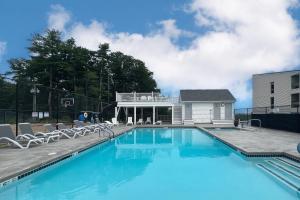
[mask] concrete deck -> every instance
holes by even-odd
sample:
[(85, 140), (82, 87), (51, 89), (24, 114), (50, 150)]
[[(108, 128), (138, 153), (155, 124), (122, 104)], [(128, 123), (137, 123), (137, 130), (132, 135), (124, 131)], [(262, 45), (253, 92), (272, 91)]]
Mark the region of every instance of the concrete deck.
[[(276, 130), (261, 128), (257, 128), (251, 131), (247, 130), (214, 130), (208, 129), (208, 132), (229, 145), (239, 150), (243, 153), (247, 155), (255, 155), (270, 156), (274, 155), (279, 156), (284, 156), (300, 161), (300, 153), (297, 152), (297, 146), (300, 141), (300, 133), (289, 132), (285, 131)], [(202, 126), (199, 127), (203, 128)]]
[[(20, 175), (40, 167), (44, 165), (60, 159), (73, 153), (86, 149), (90, 147), (108, 140), (108, 137), (100, 137), (99, 134), (92, 134), (88, 135), (74, 139), (61, 139), (60, 141), (54, 142), (47, 144), (39, 145), (32, 147), (28, 149), (19, 149), (10, 147), (6, 147), (0, 148), (0, 183), (4, 181)], [(113, 129), (116, 135), (119, 135), (135, 127), (133, 126), (120, 126)]]

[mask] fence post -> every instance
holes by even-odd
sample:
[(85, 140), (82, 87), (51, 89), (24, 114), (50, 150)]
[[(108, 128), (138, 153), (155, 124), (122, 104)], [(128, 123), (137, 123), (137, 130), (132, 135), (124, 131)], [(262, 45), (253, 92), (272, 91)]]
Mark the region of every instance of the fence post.
[(17, 87), (19, 87), (18, 82), (18, 80), (16, 80), (16, 98), (15, 102), (16, 100), (16, 104), (15, 107), (16, 105), (15, 113), (16, 111), (15, 115), (16, 119), (15, 117), (16, 124), (16, 128), (15, 126), (16, 130), (16, 136), (18, 136), (18, 128), (19, 114), (18, 116), (19, 112), (19, 97), (18, 92), (19, 88)]
[(58, 125), (59, 119), (58, 120), (59, 116), (59, 92), (57, 89), (57, 96), (56, 94), (57, 100), (57, 104), (56, 108), (57, 106), (56, 111), (56, 129), (58, 129)]
[(4, 111), (4, 124), (6, 124), (6, 111)]
[(246, 110), (247, 122), (249, 120), (248, 113), (248, 108), (246, 108)]

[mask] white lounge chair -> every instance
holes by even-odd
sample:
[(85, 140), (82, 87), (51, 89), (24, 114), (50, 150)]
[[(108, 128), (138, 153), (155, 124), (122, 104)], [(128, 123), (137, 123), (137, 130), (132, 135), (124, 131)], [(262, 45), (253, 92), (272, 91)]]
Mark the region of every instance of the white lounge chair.
[(55, 128), (52, 124), (44, 124), (45, 129), (50, 133), (54, 133), (59, 134), (60, 138), (64, 138), (63, 137), (70, 139), (71, 138), (73, 137), (71, 137), (66, 133), (59, 130), (56, 130), (56, 126)]
[(147, 117), (145, 124), (152, 124), (151, 119), (151, 117)]
[(76, 120), (73, 121), (76, 127), (75, 130), (79, 130), (82, 131), (83, 135), (85, 135), (93, 132), (94, 133), (98, 131), (98, 129), (97, 129), (95, 124), (91, 124), (85, 125), (84, 122)]
[[(29, 148), (32, 143), (37, 144), (42, 144), (44, 143), (44, 139), (42, 138), (38, 138), (34, 139), (22, 134), (17, 136), (13, 133), (11, 126), (8, 124), (1, 124), (0, 127), (0, 143), (5, 143), (12, 144), (22, 149), (26, 149)], [(23, 142), (26, 145), (22, 145)]]
[(105, 121), (105, 125), (109, 127), (111, 130), (113, 128), (114, 124), (113, 123), (109, 121)]
[(128, 117), (128, 120), (126, 126), (131, 125), (133, 125), (132, 117)]
[(155, 125), (162, 125), (162, 121), (160, 120), (159, 120), (155, 122)]
[(113, 125), (118, 126), (119, 126), (119, 121), (118, 123), (117, 118), (113, 117), (115, 118), (112, 118), (112, 121)]
[(22, 135), (26, 135), (31, 138), (34, 139), (40, 138), (44, 138), (45, 142), (48, 143), (49, 143), (50, 140), (55, 141), (59, 140), (59, 138), (60, 136), (56, 133), (51, 132), (49, 133), (38, 132), (34, 133), (32, 129), (32, 127), (30, 123), (19, 123), (19, 125), (20, 131)]
[(142, 125), (143, 123), (143, 119), (141, 117), (136, 124), (138, 125)]
[(113, 123), (109, 121), (105, 121), (106, 124), (113, 126)]
[(78, 136), (84, 136), (81, 130), (74, 128), (69, 128), (65, 125), (62, 123), (58, 123), (57, 125), (59, 130), (65, 133), (71, 137), (72, 138), (76, 138)]

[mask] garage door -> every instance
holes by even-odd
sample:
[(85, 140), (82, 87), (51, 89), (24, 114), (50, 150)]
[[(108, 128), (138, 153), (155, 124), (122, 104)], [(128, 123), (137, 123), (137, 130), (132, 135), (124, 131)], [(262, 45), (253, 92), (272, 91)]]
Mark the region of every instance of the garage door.
[(193, 121), (196, 123), (210, 123), (211, 121), (211, 117), (213, 108), (213, 104), (207, 103), (193, 103), (192, 109), (193, 113)]

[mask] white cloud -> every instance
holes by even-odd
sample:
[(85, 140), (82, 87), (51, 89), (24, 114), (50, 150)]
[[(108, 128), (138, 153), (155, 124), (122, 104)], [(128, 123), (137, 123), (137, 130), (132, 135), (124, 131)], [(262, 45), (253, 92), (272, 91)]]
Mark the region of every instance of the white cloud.
[[(289, 15), (288, 10), (295, 5), (295, 1), (289, 0), (259, 0), (255, 1), (235, 0), (194, 0), (189, 6), (189, 11), (195, 15), (195, 23), (201, 26), (209, 26), (209, 31), (202, 35), (188, 32), (177, 27), (174, 19), (158, 22), (160, 28), (144, 35), (137, 33), (110, 33), (101, 22), (93, 21), (87, 25), (80, 23), (73, 24), (67, 32), (66, 36), (75, 38), (77, 44), (93, 50), (97, 49), (99, 43), (109, 42), (113, 50), (118, 50), (143, 60), (150, 69), (161, 88), (169, 88), (173, 90), (185, 88), (230, 88), (239, 100), (251, 99), (250, 91), (247, 87), (247, 82), (251, 77), (253, 73), (258, 73), (290, 69), (299, 63), (299, 49), (300, 45), (298, 36), (299, 32), (296, 25), (296, 21)], [(183, 48), (172, 41), (185, 36), (192, 37), (192, 42), (190, 46)]]
[(5, 53), (6, 47), (6, 42), (4, 42), (0, 41), (0, 61), (1, 63), (1, 59), (4, 53)]
[(173, 19), (169, 19), (167, 20), (163, 20), (157, 23), (157, 24), (162, 26), (164, 28), (155, 33), (158, 34), (160, 33), (166, 37), (174, 39), (178, 39), (180, 37), (194, 37), (195, 35), (194, 33), (184, 30), (179, 29), (176, 25), (176, 21)]
[(58, 4), (51, 6), (51, 12), (49, 13), (48, 20), (48, 28), (50, 29), (54, 29), (65, 32), (65, 27), (68, 22), (70, 21), (71, 17), (69, 12), (65, 10), (65, 8)]

